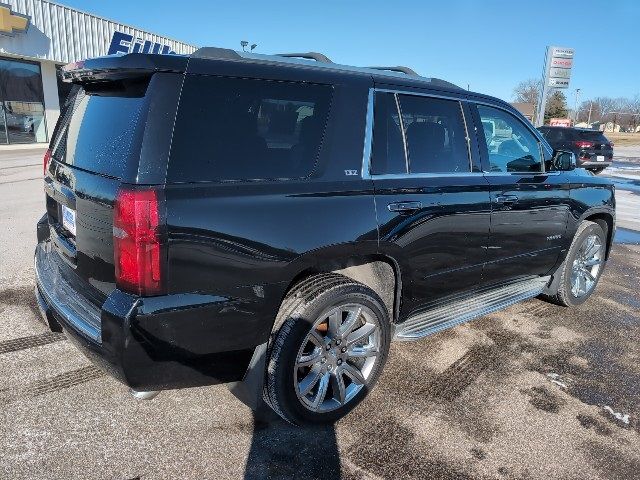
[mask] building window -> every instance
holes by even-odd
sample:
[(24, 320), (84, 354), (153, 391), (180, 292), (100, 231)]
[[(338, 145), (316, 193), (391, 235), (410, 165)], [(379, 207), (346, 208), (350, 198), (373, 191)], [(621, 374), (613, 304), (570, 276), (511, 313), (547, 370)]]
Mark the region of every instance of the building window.
[(44, 112), (42, 78), (39, 64), (0, 57), (0, 143), (24, 143), (47, 142), (47, 136)]

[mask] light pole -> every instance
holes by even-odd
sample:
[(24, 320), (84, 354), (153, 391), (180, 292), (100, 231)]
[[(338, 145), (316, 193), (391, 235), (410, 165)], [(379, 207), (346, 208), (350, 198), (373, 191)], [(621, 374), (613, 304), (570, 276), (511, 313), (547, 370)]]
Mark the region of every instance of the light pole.
[(577, 122), (578, 118), (578, 100), (581, 89), (579, 88), (578, 87), (575, 91), (575, 95), (574, 114), (574, 126)]

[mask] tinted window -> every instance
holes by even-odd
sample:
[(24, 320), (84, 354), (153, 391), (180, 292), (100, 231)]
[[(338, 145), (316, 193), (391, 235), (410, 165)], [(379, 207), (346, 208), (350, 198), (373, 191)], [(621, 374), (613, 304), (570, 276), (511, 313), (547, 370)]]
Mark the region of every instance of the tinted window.
[(595, 131), (581, 130), (574, 130), (574, 137), (580, 140), (585, 140), (594, 142), (599, 143), (608, 143), (608, 141), (602, 132), (594, 130)]
[(140, 154), (141, 137), (145, 127), (148, 104), (144, 95), (148, 81), (127, 83), (113, 82), (97, 87), (76, 88), (73, 94), (62, 107), (60, 121), (56, 127), (52, 141), (52, 157), (61, 162), (96, 173), (122, 179), (131, 168), (136, 169)]
[[(555, 136), (553, 131), (549, 129), (545, 128), (538, 128), (539, 131), (542, 135), (548, 142), (552, 142), (555, 141)], [(485, 128), (485, 132), (486, 134), (486, 130)]]
[(413, 173), (470, 172), (470, 162), (463, 117), (461, 107), (458, 101), (406, 95), (398, 95), (407, 146), (409, 170)]
[(202, 76), (187, 76), (183, 88), (175, 126), (168, 175), (170, 182), (188, 182), (222, 180), (297, 178), (308, 176), (314, 167), (321, 143), (330, 103), (331, 87), (327, 86), (248, 79), (237, 79)]
[[(477, 105), (483, 128), (491, 171), (504, 172), (540, 172), (542, 168), (539, 145), (536, 137), (514, 116), (503, 110), (481, 105)], [(493, 131), (489, 131), (485, 124), (493, 123)]]
[(398, 174), (407, 173), (406, 162), (398, 110), (394, 94), (388, 93), (376, 93), (375, 98), (374, 120), (371, 174)]

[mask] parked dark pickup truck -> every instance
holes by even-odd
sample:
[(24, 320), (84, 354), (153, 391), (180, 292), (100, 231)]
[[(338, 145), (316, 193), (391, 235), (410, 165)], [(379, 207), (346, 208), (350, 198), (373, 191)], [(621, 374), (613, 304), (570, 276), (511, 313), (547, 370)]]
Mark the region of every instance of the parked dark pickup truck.
[[(65, 66), (62, 76), (75, 87), (65, 105), (44, 160), (46, 212), (38, 224), (38, 244), (35, 257), (38, 302), (52, 330), (63, 329), (92, 360), (144, 398), (159, 390), (228, 383), (235, 395), (255, 409), (264, 401), (285, 419), (297, 424), (335, 421), (359, 403), (379, 378), (392, 340), (415, 340), (537, 295), (567, 307), (583, 303), (593, 292), (608, 256), (615, 225), (614, 186), (576, 167), (573, 153), (554, 150), (509, 103), (460, 89), (445, 81), (419, 76), (406, 67), (359, 68), (334, 64), (321, 54), (260, 55), (206, 47), (189, 56), (135, 54), (99, 58)], [(500, 139), (484, 127), (502, 124)]]

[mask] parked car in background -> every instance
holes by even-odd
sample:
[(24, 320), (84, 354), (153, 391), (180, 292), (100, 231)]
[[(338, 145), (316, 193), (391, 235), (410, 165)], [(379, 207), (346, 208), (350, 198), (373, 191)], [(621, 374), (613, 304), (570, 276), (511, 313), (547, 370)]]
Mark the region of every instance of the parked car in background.
[(45, 213), (37, 225), (38, 245), (35, 254), (36, 296), (51, 329), (65, 331), (89, 358), (144, 398), (160, 390), (229, 383), (234, 394), (255, 409), (264, 401), (283, 418), (295, 424), (333, 422), (356, 406), (379, 379), (392, 340), (413, 341), (535, 296), (566, 306), (580, 305), (593, 293), (608, 257), (615, 226), (615, 200), (612, 182), (576, 168), (573, 153), (551, 148), (532, 124), (508, 103), (437, 79), (421, 77), (405, 67), (361, 68), (339, 65), (318, 54), (261, 55), (204, 47), (189, 56), (138, 54), (104, 57), (66, 66), (62, 77), (76, 86), (60, 117), (44, 160)]
[(613, 148), (614, 144), (609, 141), (601, 131), (589, 129), (548, 126), (543, 126), (538, 129), (549, 143), (554, 149), (571, 151), (575, 154), (577, 161), (577, 166), (587, 169), (597, 174), (601, 172), (607, 167), (611, 165), (613, 157)]

